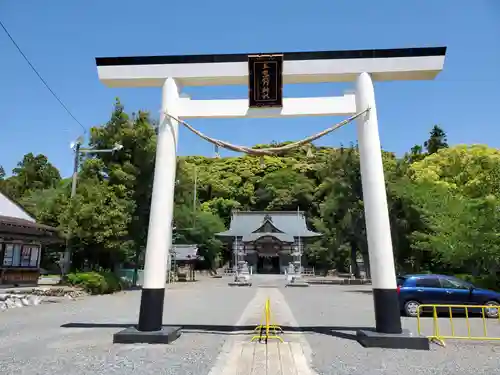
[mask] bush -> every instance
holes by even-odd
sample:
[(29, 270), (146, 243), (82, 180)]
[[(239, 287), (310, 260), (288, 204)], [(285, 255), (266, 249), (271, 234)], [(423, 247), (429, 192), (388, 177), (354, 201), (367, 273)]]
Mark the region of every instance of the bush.
[(66, 282), (68, 285), (80, 287), (89, 293), (94, 295), (99, 294), (110, 294), (122, 290), (128, 286), (126, 282), (122, 280), (112, 272), (108, 271), (98, 272), (93, 271), (91, 272), (79, 272), (66, 275)]

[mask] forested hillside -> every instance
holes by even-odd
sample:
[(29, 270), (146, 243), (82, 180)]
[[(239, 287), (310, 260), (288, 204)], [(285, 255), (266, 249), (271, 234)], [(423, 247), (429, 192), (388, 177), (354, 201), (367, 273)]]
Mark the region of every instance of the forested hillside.
[[(200, 244), (209, 268), (223, 261), (222, 243), (212, 235), (228, 226), (231, 210), (306, 210), (312, 229), (324, 233), (323, 237), (311, 246), (307, 254), (310, 265), (320, 269), (348, 269), (350, 260), (360, 253), (368, 263), (358, 151), (355, 144), (338, 148), (317, 147), (305, 148), (282, 157), (248, 157), (211, 158), (198, 156), (180, 157), (178, 161), (177, 186), (175, 201), (175, 242)], [(392, 152), (383, 152), (395, 258), (399, 272), (418, 271), (433, 271), (479, 275), (490, 280), (497, 280), (500, 262), (500, 214), (498, 209), (500, 196), (500, 151), (482, 145), (449, 147), (443, 130), (435, 125), (403, 158), (397, 158)], [(26, 154), (8, 179), (0, 168), (0, 187), (3, 192), (25, 206), (40, 222), (60, 228), (63, 234), (70, 230), (75, 236), (74, 268), (82, 268), (85, 264), (96, 267), (112, 268), (115, 263), (140, 263), (145, 247), (151, 194), (156, 138), (154, 122), (146, 112), (128, 115), (118, 100), (109, 122), (91, 130), (89, 147), (110, 148), (117, 142), (125, 147), (115, 154), (102, 154), (82, 160), (76, 199), (69, 201), (71, 180), (63, 177), (44, 155)], [(45, 263), (53, 262), (59, 249), (53, 248), (45, 254)], [(197, 200), (193, 195), (195, 173), (197, 177)]]

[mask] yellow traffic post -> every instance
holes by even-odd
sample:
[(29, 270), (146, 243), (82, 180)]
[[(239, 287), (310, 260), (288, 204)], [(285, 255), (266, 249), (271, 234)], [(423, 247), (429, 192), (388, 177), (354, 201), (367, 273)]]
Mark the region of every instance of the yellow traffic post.
[[(259, 332), (259, 335), (252, 336), (251, 342), (258, 340), (261, 343), (263, 339), (266, 345), (269, 339), (276, 339), (280, 341), (280, 342), (284, 342), (282, 338), (278, 334), (284, 333), (281, 327), (277, 325), (271, 323), (271, 306), (269, 297), (266, 301), (264, 311), (264, 320), (263, 324), (258, 325), (254, 330), (254, 332)], [(271, 335), (271, 329), (274, 332)]]

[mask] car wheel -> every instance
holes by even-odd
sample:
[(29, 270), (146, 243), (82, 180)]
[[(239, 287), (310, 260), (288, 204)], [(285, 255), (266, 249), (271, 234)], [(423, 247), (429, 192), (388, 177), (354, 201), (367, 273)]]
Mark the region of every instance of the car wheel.
[(485, 315), (489, 318), (498, 318), (499, 316), (500, 303), (499, 303), (495, 301), (489, 301), (484, 304), (492, 307), (490, 308), (485, 308)]
[(405, 314), (410, 317), (417, 317), (419, 310), (420, 303), (416, 301), (412, 300), (408, 301), (407, 301), (404, 306)]

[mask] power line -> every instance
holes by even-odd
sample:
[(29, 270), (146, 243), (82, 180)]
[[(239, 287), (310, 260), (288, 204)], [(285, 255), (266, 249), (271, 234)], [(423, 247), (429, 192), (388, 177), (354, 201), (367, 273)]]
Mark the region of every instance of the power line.
[(83, 130), (85, 134), (87, 131), (83, 124), (76, 118), (68, 108), (51, 88), (48, 84), (32, 64), (16, 42), (11, 35), (2, 22), (0, 20), (0, 25), (19, 52), (34, 72), (49, 91), (53, 96), (71, 117)]

